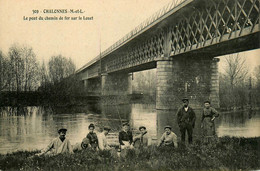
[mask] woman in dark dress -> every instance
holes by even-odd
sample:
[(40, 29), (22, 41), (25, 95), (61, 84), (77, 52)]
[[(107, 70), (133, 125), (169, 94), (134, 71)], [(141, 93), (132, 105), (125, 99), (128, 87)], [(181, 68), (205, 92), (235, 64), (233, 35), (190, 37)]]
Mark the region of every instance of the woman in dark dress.
[(215, 125), (214, 121), (216, 117), (220, 116), (219, 115), (218, 111), (214, 109), (214, 108), (210, 106), (210, 102), (209, 101), (205, 101), (204, 103), (204, 107), (202, 113), (201, 126), (202, 130), (202, 134), (205, 142), (210, 142), (210, 141), (215, 139), (216, 138)]
[(88, 128), (89, 128), (89, 132), (86, 137), (87, 138), (89, 139), (89, 143), (91, 147), (95, 150), (97, 149), (98, 145), (98, 140), (97, 135), (94, 131), (95, 127), (94, 124), (91, 123)]

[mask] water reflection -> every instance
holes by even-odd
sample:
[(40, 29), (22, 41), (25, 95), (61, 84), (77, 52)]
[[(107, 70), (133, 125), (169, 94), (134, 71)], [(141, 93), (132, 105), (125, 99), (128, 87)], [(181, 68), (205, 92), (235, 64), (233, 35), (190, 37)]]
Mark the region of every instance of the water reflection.
[[(111, 127), (112, 129), (111, 135), (116, 136), (120, 129), (122, 121), (129, 121), (135, 133), (138, 130), (139, 126), (146, 126), (150, 136), (154, 139), (154, 141), (162, 135), (164, 126), (167, 125), (171, 125), (175, 133), (180, 136), (179, 128), (178, 128), (176, 120), (176, 111), (155, 110), (155, 105), (151, 104), (134, 104), (132, 105), (104, 106), (103, 105), (101, 114), (95, 114), (87, 112), (83, 106), (81, 113), (71, 112), (66, 112), (65, 108), (62, 112), (59, 110), (48, 107), (24, 107), (19, 109), (15, 108), (0, 108), (0, 153), (12, 152), (18, 150), (31, 150), (44, 148), (53, 138), (57, 136), (57, 130), (62, 127), (66, 127), (68, 129), (67, 136), (70, 140), (72, 144), (79, 142), (85, 137), (88, 132), (88, 126), (91, 122), (97, 125), (97, 131), (105, 125)], [(218, 136), (238, 136), (251, 137), (260, 136), (260, 111), (255, 111), (251, 113), (243, 112), (223, 113), (216, 121), (216, 129)], [(194, 132), (194, 137), (199, 136), (200, 132), (199, 124), (200, 118), (200, 111), (195, 111), (197, 116), (196, 126)]]
[(217, 132), (218, 136), (226, 136), (253, 137), (260, 136), (260, 111), (248, 111), (244, 112), (235, 112), (222, 114), (218, 123)]

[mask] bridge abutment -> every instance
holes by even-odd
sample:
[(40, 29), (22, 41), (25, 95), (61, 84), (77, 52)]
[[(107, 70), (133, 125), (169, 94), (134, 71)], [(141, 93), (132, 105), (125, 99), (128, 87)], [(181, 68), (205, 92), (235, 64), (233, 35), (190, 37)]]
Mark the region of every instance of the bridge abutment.
[(190, 100), (190, 105), (194, 108), (202, 108), (204, 100), (210, 100), (213, 106), (217, 108), (219, 107), (219, 89), (218, 66), (218, 61), (220, 60), (210, 57), (188, 57), (184, 58), (162, 58), (157, 60), (157, 84), (156, 107), (157, 110), (173, 110), (178, 108), (181, 104), (181, 99), (184, 97), (188, 97)]

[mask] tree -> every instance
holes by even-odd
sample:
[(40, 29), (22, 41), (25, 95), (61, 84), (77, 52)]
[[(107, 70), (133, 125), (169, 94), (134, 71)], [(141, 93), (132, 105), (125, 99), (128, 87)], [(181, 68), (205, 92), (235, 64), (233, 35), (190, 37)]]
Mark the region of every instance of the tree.
[(238, 52), (237, 54), (233, 54), (226, 57), (225, 58), (226, 66), (224, 75), (228, 80), (233, 90), (234, 86), (238, 84), (239, 83), (244, 82), (246, 77), (247, 77), (248, 73), (248, 69), (245, 63), (245, 58), (242, 58)]
[(44, 60), (40, 68), (40, 86), (42, 90), (46, 91), (47, 87), (47, 86), (49, 83), (48, 73), (46, 67), (45, 62), (44, 64)]
[(256, 66), (254, 69), (254, 74), (253, 72), (255, 82), (255, 86), (260, 88), (260, 65)]
[(22, 84), (24, 69), (24, 62), (22, 58), (22, 55), (21, 48), (16, 45), (14, 45), (9, 48), (9, 52), (8, 52), (10, 60), (10, 65), (12, 70), (11, 73), (13, 81), (12, 82), (12, 90), (16, 90), (18, 92), (22, 90)]
[(39, 66), (38, 62), (36, 60), (36, 56), (31, 47), (23, 47), (22, 49), (22, 53), (24, 61), (24, 76), (23, 89), (24, 91), (28, 91), (35, 90), (39, 85), (39, 71), (38, 73)]
[(252, 81), (253, 82), (252, 87), (252, 94), (251, 92), (252, 104), (255, 106), (260, 107), (260, 95), (259, 97), (260, 91), (260, 65), (259, 65), (254, 68), (254, 69)]
[(5, 55), (1, 52), (3, 51), (0, 51), (0, 91), (5, 90), (6, 90), (8, 86), (10, 81), (9, 78), (10, 68), (8, 58), (4, 56)]
[(51, 83), (55, 84), (59, 83), (63, 79), (75, 73), (75, 69), (76, 69), (75, 65), (71, 60), (66, 58), (61, 55), (57, 56), (52, 56), (52, 57), (48, 64), (49, 68), (49, 74)]
[(247, 105), (248, 103), (248, 85), (248, 78), (247, 80), (248, 73), (248, 69), (245, 62), (245, 58), (241, 57), (242, 56), (238, 53), (239, 54), (233, 54), (226, 57), (225, 58), (225, 72), (222, 74), (220, 74), (220, 104), (222, 107), (233, 108), (239, 108)]
[(38, 63), (36, 59), (36, 56), (31, 47), (15, 45), (12, 45), (9, 49), (8, 55), (10, 60), (10, 67), (11, 71), (10, 75), (11, 83), (11, 90), (14, 91), (14, 90), (18, 92), (21, 91), (28, 91), (35, 90), (38, 86), (38, 79), (39, 81), (38, 72), (38, 67), (39, 69)]

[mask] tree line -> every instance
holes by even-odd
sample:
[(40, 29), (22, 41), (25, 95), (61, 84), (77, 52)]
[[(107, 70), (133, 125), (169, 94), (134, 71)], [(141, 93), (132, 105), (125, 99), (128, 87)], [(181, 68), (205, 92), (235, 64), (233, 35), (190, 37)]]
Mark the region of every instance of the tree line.
[[(228, 109), (238, 109), (247, 107), (251, 108), (252, 107), (260, 107), (260, 65), (256, 66), (255, 68), (251, 68), (246, 65), (246, 57), (243, 57), (241, 53), (229, 55), (223, 59), (226, 65), (223, 73), (220, 73), (219, 82), (220, 80), (220, 107)], [(253, 69), (250, 73), (249, 69)]]
[(75, 78), (75, 74), (76, 67), (72, 60), (61, 55), (53, 56), (50, 59), (47, 64), (38, 60), (36, 55), (31, 47), (23, 45), (13, 44), (9, 49), (7, 55), (0, 51), (0, 92), (27, 92), (36, 91), (45, 93), (47, 96), (50, 95), (54, 96), (59, 94), (68, 95), (68, 93), (72, 94), (70, 90), (74, 88)]

